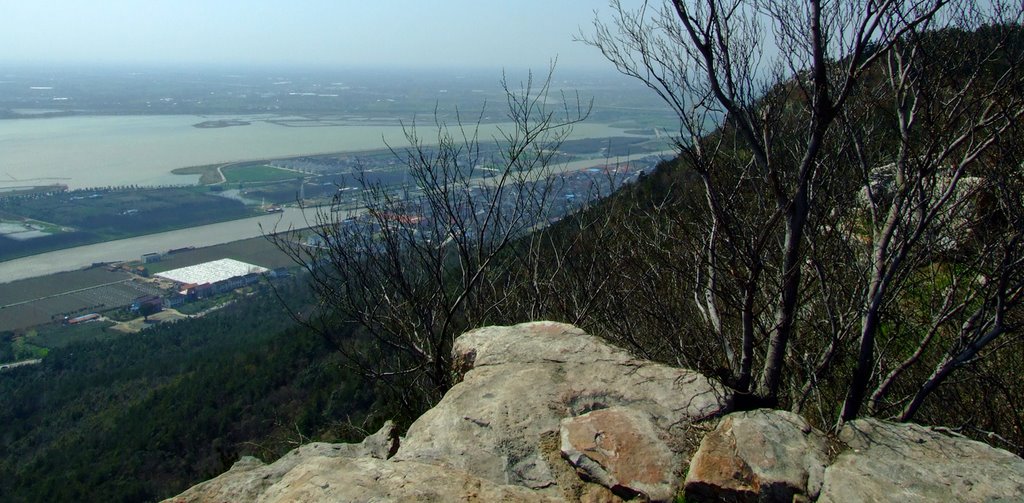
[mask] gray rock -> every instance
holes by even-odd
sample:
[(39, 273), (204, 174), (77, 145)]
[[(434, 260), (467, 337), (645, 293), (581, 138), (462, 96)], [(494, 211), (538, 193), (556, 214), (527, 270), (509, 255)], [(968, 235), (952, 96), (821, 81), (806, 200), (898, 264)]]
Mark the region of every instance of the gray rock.
[[(679, 468), (688, 460), (684, 447), (675, 443), (693, 421), (717, 414), (728, 405), (723, 387), (695, 372), (642, 361), (570, 325), (548, 322), (536, 322), (507, 327), (490, 327), (466, 333), (455, 342), (455, 353), (465, 372), (463, 381), (451, 389), (437, 405), (412, 424), (395, 459), (443, 465), (467, 472), (497, 484), (512, 484), (538, 489), (554, 496), (561, 493), (552, 470), (538, 447), (542, 434), (559, 431), (561, 420), (620, 405), (647, 417), (656, 437), (667, 441), (666, 448), (679, 458)], [(676, 473), (670, 485), (680, 487), (682, 474)]]
[(820, 502), (906, 502), (955, 501), (969, 502), (1024, 501), (1024, 460), (1006, 451), (956, 435), (952, 435), (914, 424), (885, 422), (873, 419), (861, 419), (847, 423), (840, 432), (840, 439), (851, 447), (841, 454), (826, 471)]
[(790, 502), (796, 500), (812, 500), (818, 497), (828, 459), (827, 443), (823, 434), (811, 428), (802, 417), (787, 411), (763, 409), (729, 414), (722, 419), (716, 428), (705, 436), (691, 462), (685, 488), (687, 501), (711, 501)]
[(255, 501), (262, 503), (346, 502), (386, 502), (399, 501), (408, 502), (431, 501), (437, 502), (460, 501), (489, 502), (554, 502), (559, 500), (541, 495), (522, 487), (495, 484), (454, 469), (409, 461), (398, 462), (369, 458), (348, 459), (344, 458), (314, 457), (305, 460), (259, 496)]
[(385, 459), (397, 451), (397, 433), (392, 422), (388, 421), (379, 431), (356, 444), (311, 443), (300, 446), (269, 465), (251, 456), (242, 457), (230, 470), (215, 478), (192, 487), (181, 494), (165, 501), (178, 503), (197, 502), (211, 503), (224, 502), (253, 501), (268, 488), (280, 480), (294, 468), (310, 458), (354, 458), (367, 457), (375, 459)]

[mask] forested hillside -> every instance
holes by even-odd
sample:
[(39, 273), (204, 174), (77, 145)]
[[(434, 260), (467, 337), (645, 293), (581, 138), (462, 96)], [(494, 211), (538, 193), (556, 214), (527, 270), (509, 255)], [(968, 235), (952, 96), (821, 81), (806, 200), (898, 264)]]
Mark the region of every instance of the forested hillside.
[[(40, 365), (0, 373), (0, 495), (4, 501), (146, 501), (170, 496), (195, 483), (223, 472), (242, 455), (251, 454), (271, 461), (299, 443), (315, 440), (339, 441), (362, 437), (365, 418), (374, 400), (372, 391), (359, 383), (321, 339), (296, 324), (275, 294), (264, 288), (264, 292), (205, 317), (154, 327), (140, 333), (98, 342), (82, 343), (51, 351)], [(299, 308), (309, 299), (306, 288), (295, 284), (281, 293)]]

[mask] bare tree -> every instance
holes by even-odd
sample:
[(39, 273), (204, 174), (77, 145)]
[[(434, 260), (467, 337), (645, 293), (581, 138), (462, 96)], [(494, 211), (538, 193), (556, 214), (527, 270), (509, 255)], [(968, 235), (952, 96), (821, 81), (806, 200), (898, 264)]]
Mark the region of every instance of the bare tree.
[[(866, 403), (871, 413), (890, 413), (909, 420), (925, 397), (953, 372), (1017, 330), (1013, 315), (1021, 296), (1019, 214), (1010, 208), (1021, 202), (1006, 189), (1019, 174), (1021, 160), (998, 154), (1001, 141), (1014, 132), (1022, 112), (1019, 22), (1023, 6), (998, 2), (982, 7), (952, 0), (790, 1), (723, 0), (643, 2), (633, 11), (612, 0), (613, 23), (595, 22), (595, 33), (580, 35), (625, 74), (641, 81), (661, 97), (681, 119), (677, 146), (698, 190), (679, 201), (697, 202), (674, 229), (688, 255), (676, 257), (693, 271), (687, 295), (701, 324), (715, 343), (740, 407), (787, 404), (801, 410), (816, 393), (819, 411), (833, 410), (841, 402), (840, 422), (859, 416)], [(986, 224), (985, 242), (969, 246)], [(992, 200), (983, 211), (973, 204), (980, 199)]]
[[(434, 403), (453, 383), (452, 346), (456, 336), (499, 315), (506, 290), (504, 270), (521, 258), (508, 251), (511, 244), (547, 220), (559, 179), (551, 173), (560, 145), (571, 132), (571, 126), (588, 116), (589, 105), (550, 94), (551, 73), (539, 84), (531, 77), (514, 89), (503, 80), (507, 98), (507, 122), (498, 126), (495, 137), (482, 137), (483, 113), (470, 125), (457, 116), (456, 124), (445, 124), (436, 113), (430, 135), (423, 134), (424, 127), (415, 123), (405, 128), (407, 148), (390, 147), (408, 174), (410, 183), (398, 188), (361, 177), (362, 199), (357, 208), (346, 208), (343, 199), (337, 198), (332, 208), (318, 210), (311, 230), (281, 236), (276, 243), (305, 268), (321, 304), (319, 330), (330, 338), (338, 324), (356, 323), (369, 337), (335, 339), (336, 347), (373, 382), (391, 386), (407, 411), (416, 412)], [(561, 108), (552, 108), (548, 102), (561, 102)]]

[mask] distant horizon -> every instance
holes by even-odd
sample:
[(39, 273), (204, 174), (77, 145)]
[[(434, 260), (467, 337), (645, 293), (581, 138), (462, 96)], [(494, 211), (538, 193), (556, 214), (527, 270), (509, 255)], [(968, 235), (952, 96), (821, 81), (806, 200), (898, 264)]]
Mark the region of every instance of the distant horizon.
[(494, 73), (500, 76), (503, 71), (511, 77), (521, 74), (525, 76), (529, 72), (536, 76), (546, 76), (553, 63), (555, 78), (564, 73), (603, 76), (614, 76), (630, 79), (610, 66), (569, 66), (553, 60), (550, 64), (541, 66), (491, 65), (404, 65), (368, 64), (289, 63), (285, 62), (278, 63), (184, 62), (160, 62), (154, 61), (124, 62), (38, 61), (8, 60), (0, 59), (0, 74), (16, 71), (53, 71), (102, 72), (111, 70), (133, 72), (209, 72), (214, 71), (252, 73), (283, 72), (313, 72), (318, 73), (343, 72), (414, 73), (433, 73), (464, 72), (477, 74)]
[(16, 1), (5, 7), (0, 23), (0, 43), (5, 49), (3, 65), (157, 65), (194, 67), (212, 65), (255, 67), (284, 65), (305, 68), (421, 68), (546, 69), (548, 62), (557, 58), (565, 69), (594, 70), (605, 65), (599, 50), (574, 40), (581, 32), (588, 33), (596, 13), (606, 19), (610, 11), (607, 0), (577, 0), (572, 3), (525, 0), (514, 3), (455, 0), (433, 3), (405, 0), (371, 3), (346, 0), (309, 0), (297, 4), (283, 0), (220, 0), (211, 3), (198, 0), (100, 0), (93, 2), (54, 0), (45, 3)]

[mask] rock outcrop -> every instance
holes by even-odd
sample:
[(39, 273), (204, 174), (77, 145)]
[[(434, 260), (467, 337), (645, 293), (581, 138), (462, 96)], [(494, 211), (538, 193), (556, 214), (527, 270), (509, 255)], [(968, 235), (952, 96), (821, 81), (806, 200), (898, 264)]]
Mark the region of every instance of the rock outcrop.
[[(564, 441), (575, 428), (571, 420), (600, 411), (614, 411), (621, 417), (627, 415), (634, 430), (642, 430), (647, 441), (664, 446), (659, 472), (635, 480), (642, 485), (627, 488), (625, 479), (613, 479), (600, 474), (619, 472), (613, 467), (628, 462), (620, 452), (575, 449), (570, 458), (585, 476), (624, 496), (643, 494), (656, 499), (669, 499), (681, 485), (688, 456), (686, 447), (673, 439), (682, 439), (691, 423), (721, 413), (727, 406), (725, 389), (698, 373), (640, 360), (570, 325), (541, 322), (508, 327), (490, 327), (466, 333), (456, 341), (455, 352), (466, 373), (462, 382), (451, 389), (441, 401), (412, 425), (395, 459), (438, 464), (462, 470), (495, 483), (525, 486), (551, 496), (566, 497), (566, 487), (559, 487), (555, 471), (542, 452), (540, 438), (546, 433), (557, 433)], [(563, 440), (561, 449), (571, 449)]]
[(915, 502), (950, 501), (971, 502), (1024, 501), (1024, 460), (1010, 453), (970, 439), (914, 424), (899, 424), (870, 419), (861, 419), (847, 423), (840, 432), (839, 439), (849, 447), (826, 469), (820, 502), (865, 502), (884, 501)]
[(1024, 501), (1024, 459), (986, 445), (916, 425), (860, 420), (847, 424), (836, 439), (829, 439), (793, 413), (764, 410), (725, 414), (731, 404), (723, 386), (699, 374), (637, 359), (569, 325), (538, 321), (511, 327), (490, 327), (466, 333), (457, 340), (454, 352), (463, 380), (411, 426), (400, 446), (390, 424), (360, 444), (308, 444), (269, 464), (245, 457), (223, 475), (198, 485), (168, 501), (180, 502), (449, 501), (566, 501), (611, 502), (626, 500), (672, 501), (685, 491), (686, 501), (928, 501), (935, 498), (974, 501)]
[(566, 418), (561, 421), (560, 437), (562, 455), (587, 478), (593, 480), (617, 493), (629, 496), (641, 495), (648, 499), (663, 501), (671, 500), (677, 491), (678, 479), (677, 471), (686, 452), (672, 452), (646, 414), (629, 408), (618, 407), (596, 410), (577, 417)]
[(376, 433), (367, 437), (359, 444), (342, 444), (312, 443), (300, 446), (268, 466), (256, 458), (247, 456), (242, 458), (232, 466), (230, 470), (214, 479), (198, 484), (178, 496), (166, 501), (183, 502), (221, 502), (254, 501), (269, 488), (276, 484), (297, 467), (313, 459), (386, 459), (394, 454), (398, 446), (398, 437), (390, 420)]
[(720, 501), (724, 499), (735, 501), (774, 501), (815, 500), (819, 495), (828, 463), (828, 442), (824, 435), (810, 427), (802, 417), (787, 411), (769, 410), (732, 413), (722, 419), (715, 430), (706, 435), (693, 459), (686, 481), (686, 501)]

